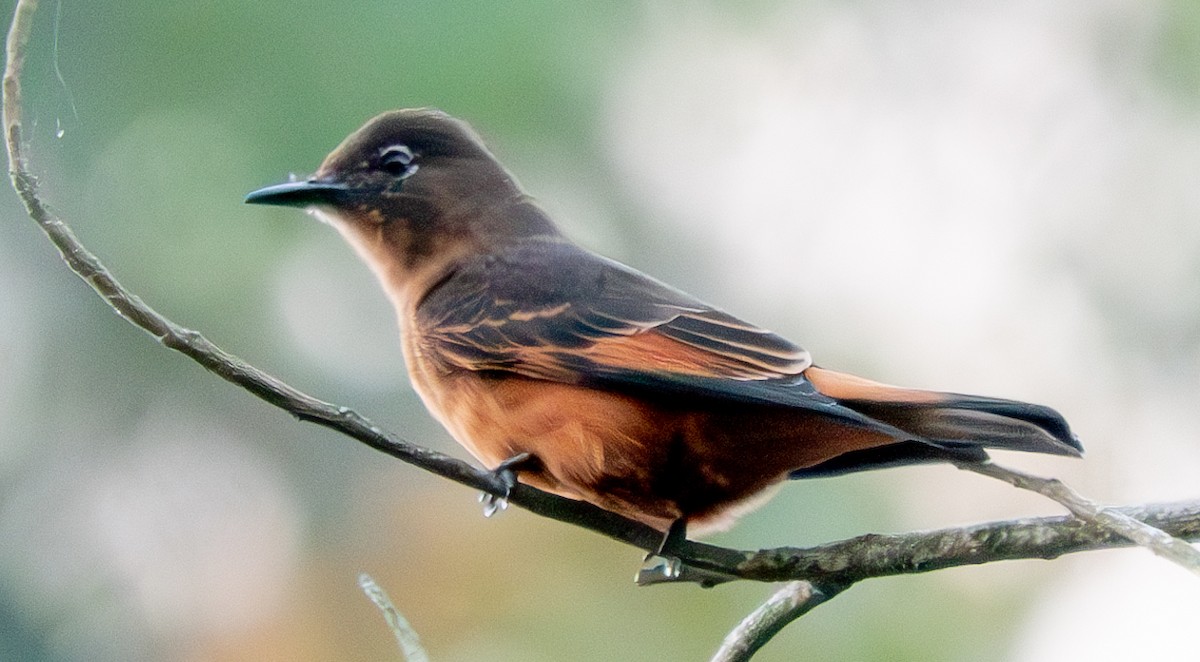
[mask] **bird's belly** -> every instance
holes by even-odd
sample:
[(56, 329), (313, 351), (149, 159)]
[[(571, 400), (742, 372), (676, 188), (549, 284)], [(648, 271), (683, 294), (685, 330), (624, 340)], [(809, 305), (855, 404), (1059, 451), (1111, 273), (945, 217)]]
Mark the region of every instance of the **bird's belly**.
[[(702, 528), (724, 528), (739, 513), (760, 502), (764, 488), (783, 479), (790, 466), (770, 467), (754, 459), (754, 450), (715, 432), (722, 418), (705, 411), (653, 402), (621, 393), (503, 374), (457, 371), (417, 386), (431, 412), (469, 452), (488, 468), (524, 451), (537, 458), (539, 467), (519, 472), (520, 481), (567, 497), (585, 500), (662, 529), (681, 516)], [(748, 462), (755, 470), (746, 472)]]
[(463, 372), (450, 378), (427, 403), (455, 438), (486, 466), (491, 467), (518, 453), (527, 452), (538, 458), (545, 471), (530, 473), (529, 477), (538, 477), (545, 486), (557, 492), (575, 492), (610, 475), (635, 475), (644, 470), (644, 456), (670, 422), (654, 415), (645, 406), (626, 396), (577, 386), (508, 375), (500, 376)]

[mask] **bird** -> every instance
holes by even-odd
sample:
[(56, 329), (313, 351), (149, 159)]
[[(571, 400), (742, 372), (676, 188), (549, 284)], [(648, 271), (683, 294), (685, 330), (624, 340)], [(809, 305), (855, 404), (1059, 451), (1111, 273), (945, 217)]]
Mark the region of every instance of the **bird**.
[(565, 497), (586, 501), (657, 529), (665, 535), (658, 551), (670, 550), (689, 535), (727, 528), (736, 518), (765, 501), (785, 481), (914, 464), (987, 462), (987, 448), (1080, 457), (1083, 447), (1061, 414), (1051, 408), (1012, 400), (892, 386), (816, 365), (808, 351), (780, 336), (571, 241), (501, 163), (467, 123), (433, 108), (393, 110), (374, 117), (334, 148), (312, 176), (249, 192), (246, 203), (305, 208), (340, 232), (377, 277), (397, 314), (404, 360), (413, 387), (429, 411), (470, 454), (513, 487), (518, 481)]

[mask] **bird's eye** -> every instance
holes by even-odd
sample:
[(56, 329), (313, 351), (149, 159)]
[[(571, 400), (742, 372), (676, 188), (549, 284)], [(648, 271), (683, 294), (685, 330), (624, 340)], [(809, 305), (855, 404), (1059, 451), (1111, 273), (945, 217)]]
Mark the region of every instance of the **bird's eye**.
[(410, 148), (402, 144), (396, 144), (383, 149), (380, 154), (380, 167), (391, 174), (400, 177), (408, 177), (416, 171), (415, 157)]

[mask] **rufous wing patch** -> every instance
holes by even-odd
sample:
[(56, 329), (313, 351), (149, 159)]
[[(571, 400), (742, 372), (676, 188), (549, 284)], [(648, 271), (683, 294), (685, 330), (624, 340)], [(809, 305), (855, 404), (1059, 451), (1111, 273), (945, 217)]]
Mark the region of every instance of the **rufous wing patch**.
[(604, 338), (587, 347), (576, 350), (581, 357), (608, 368), (640, 373), (651, 372), (664, 372), (678, 375), (741, 380), (761, 380), (785, 376), (781, 373), (746, 361), (737, 356), (725, 355), (672, 339), (652, 330), (635, 335)]
[(814, 366), (809, 368), (803, 373), (820, 393), (838, 400), (856, 400), (878, 402), (924, 404), (936, 404), (944, 401), (946, 396), (937, 392), (897, 387), (869, 380), (848, 374), (820, 368)]

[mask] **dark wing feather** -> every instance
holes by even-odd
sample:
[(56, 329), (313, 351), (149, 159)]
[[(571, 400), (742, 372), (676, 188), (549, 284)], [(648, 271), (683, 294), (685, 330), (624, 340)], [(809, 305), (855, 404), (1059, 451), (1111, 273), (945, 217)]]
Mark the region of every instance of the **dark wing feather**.
[[(449, 367), (479, 371), (506, 371), (535, 378), (605, 387), (629, 387), (755, 403), (842, 410), (833, 400), (818, 393), (802, 374), (811, 364), (809, 353), (783, 338), (734, 317), (632, 269), (557, 239), (531, 240), (463, 264), (420, 302), (417, 319), (423, 353)], [(847, 412), (845, 416), (858, 420), (859, 415)]]

